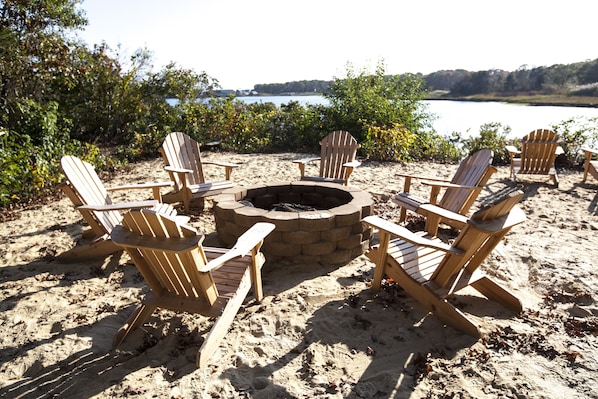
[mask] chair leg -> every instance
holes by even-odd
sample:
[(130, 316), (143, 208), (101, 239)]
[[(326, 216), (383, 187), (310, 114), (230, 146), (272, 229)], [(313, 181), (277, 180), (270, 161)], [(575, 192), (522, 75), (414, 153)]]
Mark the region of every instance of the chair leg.
[(433, 315), (446, 324), (475, 338), (481, 338), (481, 333), (477, 326), (472, 323), (461, 311), (453, 306), (445, 300), (436, 297), (434, 302), (431, 303), (432, 311)]
[(478, 328), (470, 321), (466, 317), (463, 313), (445, 300), (437, 295), (433, 290), (408, 276), (408, 275), (401, 266), (392, 264), (386, 269), (387, 274), (391, 277), (412, 297), (421, 304), (437, 318), (444, 323), (475, 338), (480, 338), (481, 334)]
[(197, 366), (201, 368), (207, 365), (208, 361), (219, 345), (221, 341), (228, 331), (234, 319), (245, 299), (249, 291), (251, 285), (250, 281), (250, 277), (248, 273), (246, 273), (242, 281), (239, 289), (232, 298), (229, 299), (221, 315), (216, 320), (212, 328), (205, 339), (197, 354)]
[(89, 243), (76, 245), (76, 246), (64, 252), (57, 256), (56, 260), (62, 263), (73, 263), (98, 258), (104, 258), (111, 254), (122, 251), (122, 248), (113, 243), (107, 234)]
[(501, 304), (507, 308), (519, 312), (523, 310), (520, 300), (511, 294), (503, 288), (487, 277), (483, 277), (478, 280), (470, 284), (474, 288), (489, 299), (493, 301)]
[(144, 304), (142, 302), (135, 310), (124, 325), (119, 329), (116, 335), (113, 340), (113, 349), (116, 349), (124, 340), (129, 334), (131, 332), (145, 322), (157, 308), (157, 306)]

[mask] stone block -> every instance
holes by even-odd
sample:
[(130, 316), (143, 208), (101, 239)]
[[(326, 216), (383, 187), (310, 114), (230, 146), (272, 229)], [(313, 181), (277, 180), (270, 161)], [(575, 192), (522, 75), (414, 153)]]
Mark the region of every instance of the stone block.
[(335, 208), (330, 211), (335, 213), (336, 225), (338, 227), (345, 226), (349, 226), (361, 222), (361, 208), (356, 207), (351, 204), (347, 204)]
[(352, 226), (343, 226), (341, 227), (336, 227), (326, 230), (320, 232), (321, 239), (327, 241), (337, 241), (342, 240), (348, 238), (352, 231)]
[(327, 211), (308, 211), (304, 212), (299, 212), (299, 229), (307, 231), (321, 231), (328, 230), (333, 228), (335, 224), (335, 215)]
[(343, 249), (351, 249), (357, 247), (359, 247), (362, 241), (362, 235), (360, 234), (355, 234), (350, 236), (346, 239), (338, 241), (337, 244), (338, 248)]
[(265, 216), (269, 222), (274, 223), (277, 231), (295, 231), (299, 230), (299, 213), (286, 212), (276, 211), (269, 211)]
[(296, 231), (290, 231), (282, 232), (282, 241), (286, 243), (301, 245), (302, 244), (309, 244), (320, 241), (320, 232), (316, 231), (309, 231), (300, 230)]
[(330, 254), (334, 252), (336, 248), (336, 242), (331, 242), (323, 241), (318, 243), (306, 244), (301, 246), (301, 253), (304, 255), (323, 255)]

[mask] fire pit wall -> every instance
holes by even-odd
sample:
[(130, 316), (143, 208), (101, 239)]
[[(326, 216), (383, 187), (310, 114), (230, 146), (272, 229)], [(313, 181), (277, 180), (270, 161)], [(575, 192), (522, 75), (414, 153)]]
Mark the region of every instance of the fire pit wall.
[[(276, 229), (266, 238), (262, 250), (268, 260), (287, 259), (297, 263), (318, 262), (329, 264), (343, 264), (364, 253), (368, 248), (373, 229), (360, 222), (362, 218), (371, 214), (373, 210), (373, 202), (371, 196), (358, 188), (331, 183), (301, 182), (294, 182), (241, 188), (232, 188), (215, 197), (213, 201), (218, 239), (226, 246), (232, 246), (239, 236), (256, 222), (270, 222), (276, 224)], [(282, 202), (297, 204), (313, 207), (318, 210), (298, 211), (293, 212), (273, 210), (274, 205)]]

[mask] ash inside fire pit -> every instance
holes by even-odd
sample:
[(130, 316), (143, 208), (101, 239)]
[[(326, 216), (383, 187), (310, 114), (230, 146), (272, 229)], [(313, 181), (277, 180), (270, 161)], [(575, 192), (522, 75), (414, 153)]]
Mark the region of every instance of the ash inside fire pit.
[(268, 260), (276, 260), (282, 258), (290, 259), (296, 262), (324, 262), (332, 264), (344, 264), (367, 250), (371, 236), (371, 229), (360, 222), (362, 218), (371, 214), (373, 203), (371, 196), (358, 188), (331, 183), (301, 182), (294, 182), (285, 184), (264, 185), (248, 188), (232, 188), (214, 198), (214, 209), (218, 238), (225, 245), (229, 246), (253, 224), (263, 221), (274, 223), (277, 227), (266, 239), (262, 250)]

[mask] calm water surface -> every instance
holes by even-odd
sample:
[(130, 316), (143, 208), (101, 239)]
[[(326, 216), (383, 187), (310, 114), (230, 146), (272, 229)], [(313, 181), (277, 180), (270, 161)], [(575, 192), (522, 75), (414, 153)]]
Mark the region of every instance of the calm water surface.
[[(454, 132), (460, 132), (463, 136), (478, 135), (481, 124), (497, 122), (511, 127), (511, 137), (520, 137), (538, 128), (548, 128), (565, 120), (581, 117), (589, 118), (594, 117), (598, 118), (598, 108), (549, 106), (538, 106), (520, 105), (497, 102), (437, 101), (424, 101), (428, 106), (428, 111), (436, 117), (432, 124), (439, 134), (448, 135)], [(239, 97), (237, 98), (248, 103), (263, 102), (271, 102), (278, 106), (291, 101), (296, 101), (303, 105), (310, 104), (328, 104), (327, 100), (321, 96), (316, 95), (312, 96), (275, 96), (253, 97)]]

